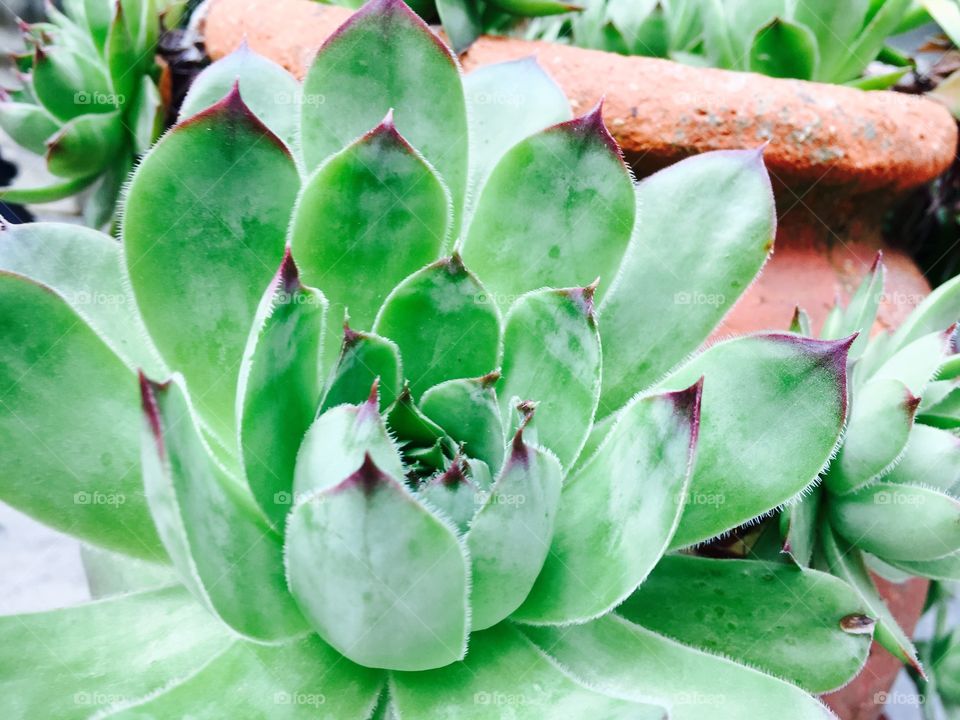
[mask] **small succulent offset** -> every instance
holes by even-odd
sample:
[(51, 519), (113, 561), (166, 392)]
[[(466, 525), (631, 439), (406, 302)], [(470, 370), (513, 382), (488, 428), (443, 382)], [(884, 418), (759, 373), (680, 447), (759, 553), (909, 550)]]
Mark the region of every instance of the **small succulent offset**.
[(893, 85), (909, 68), (893, 68), (879, 75), (862, 78), (867, 66), (881, 55), (887, 38), (912, 21), (911, 0), (890, 0), (842, 2), (822, 0), (593, 0), (580, 15), (536, 22), (531, 33), (553, 40), (569, 37), (572, 44), (621, 53), (670, 58), (691, 64), (757, 72), (776, 77), (787, 77), (833, 83), (849, 83), (872, 89)]
[(200, 74), (184, 104), (183, 119), (142, 159), (124, 196), (122, 246), (94, 230), (55, 224), (9, 226), (0, 233), (0, 498), (41, 521), (152, 568), (138, 589), (75, 608), (0, 618), (0, 709), (10, 718), (501, 718), (654, 718), (738, 720), (751, 715), (802, 720), (831, 716), (812, 695), (840, 686), (860, 671), (871, 642), (870, 606), (846, 583), (823, 572), (776, 562), (710, 559), (679, 552), (764, 515), (806, 491), (827, 464), (845, 424), (848, 338), (828, 341), (775, 332), (728, 339), (693, 355), (759, 271), (772, 249), (775, 221), (770, 183), (758, 151), (712, 153), (684, 161), (635, 185), (597, 109), (575, 119), (560, 91), (532, 60), (489, 66), (462, 78), (453, 55), (400, 0), (374, 0), (351, 18), (319, 51), (302, 87), (279, 67), (243, 48)]
[[(895, 333), (884, 332), (867, 341), (884, 293), (884, 268), (880, 254), (846, 308), (837, 305), (826, 320), (820, 336), (828, 338), (861, 332), (849, 353), (851, 411), (844, 438), (819, 487), (779, 516), (785, 551), (798, 565), (824, 568), (857, 589), (877, 622), (875, 638), (921, 677), (925, 674), (915, 647), (887, 609), (867, 570), (898, 580), (910, 575), (948, 582), (960, 581), (960, 437), (960, 357), (957, 353), (956, 321), (960, 318), (960, 278), (939, 287), (917, 307)], [(798, 308), (792, 330), (810, 334), (807, 316)]]
[[(26, 51), (16, 59), (23, 79), (19, 87), (6, 89), (0, 102), (0, 126), (19, 146), (45, 157), (48, 171), (59, 179), (44, 187), (0, 189), (0, 199), (19, 203), (44, 203), (74, 195), (94, 186), (84, 205), (86, 223), (99, 228), (112, 218), (121, 188), (138, 155), (146, 151), (162, 130), (163, 115), (157, 81), (159, 72), (154, 55), (160, 28), (160, 11), (155, 0), (75, 0), (65, 3), (63, 12), (48, 4), (49, 22), (21, 25)], [(172, 5), (166, 12), (168, 21), (178, 9)]]
[(925, 610), (932, 623), (933, 631), (929, 638), (917, 643), (917, 649), (926, 669), (925, 675), (911, 669), (910, 676), (917, 689), (917, 696), (922, 699), (924, 720), (952, 720), (960, 715), (960, 630), (950, 620), (951, 606), (956, 603), (956, 585), (951, 583), (933, 582), (931, 586)]

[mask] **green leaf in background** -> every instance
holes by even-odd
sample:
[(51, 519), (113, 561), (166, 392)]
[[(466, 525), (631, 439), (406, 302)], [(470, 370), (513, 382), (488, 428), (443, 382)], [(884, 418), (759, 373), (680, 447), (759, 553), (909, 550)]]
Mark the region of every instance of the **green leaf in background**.
[(836, 82), (842, 82), (859, 75), (878, 55), (889, 37), (899, 33), (898, 26), (911, 4), (913, 0), (884, 0), (853, 42), (846, 50), (843, 59), (835, 71), (832, 79)]
[(783, 541), (782, 552), (786, 553), (799, 567), (809, 567), (813, 556), (817, 533), (818, 514), (822, 499), (822, 491), (818, 486), (808, 494), (796, 500), (783, 509), (780, 516), (780, 530)]
[(783, 334), (759, 334), (719, 343), (704, 351), (667, 378), (658, 388), (680, 390), (704, 375), (704, 384), (696, 466), (686, 506), (671, 547), (678, 548), (706, 540), (759, 516), (794, 498), (817, 478), (839, 442), (846, 415), (846, 356), (852, 340), (820, 341)]
[(62, 121), (68, 121), (82, 114), (113, 112), (116, 108), (115, 96), (112, 92), (110, 82), (101, 66), (87, 56), (71, 51), (64, 47), (51, 47), (42, 51), (38, 45), (34, 58), (33, 67), (33, 88), (40, 103), (50, 114)]
[(522, 627), (523, 632), (529, 637), (570, 676), (598, 691), (626, 698), (658, 703), (667, 708), (670, 720), (742, 720), (749, 717), (773, 718), (781, 716), (788, 707), (791, 720), (826, 720), (832, 716), (821, 703), (793, 685), (732, 661), (676, 642), (617, 616), (612, 614), (588, 624), (565, 627)]
[(67, 302), (48, 287), (4, 270), (0, 275), (0, 413), (0, 444), (5, 450), (0, 482), (0, 496), (6, 503), (59, 530), (104, 547), (155, 561), (164, 561), (165, 554), (147, 508), (139, 467), (139, 425), (135, 374)]
[(236, 50), (206, 68), (193, 80), (180, 108), (179, 117), (182, 121), (200, 112), (228, 95), (236, 85), (250, 110), (278, 137), (290, 148), (296, 147), (299, 121), (297, 110), (302, 100), (300, 83), (280, 65), (250, 50), (245, 39)]
[(592, 459), (563, 487), (556, 530), (544, 568), (523, 606), (516, 614), (517, 620), (539, 624), (581, 622), (603, 615), (619, 604), (639, 586), (663, 554), (677, 526), (689, 484), (697, 440), (702, 386), (699, 382), (685, 391), (636, 399), (626, 407)]
[(17, 187), (0, 189), (0, 200), (9, 203), (29, 204), (53, 202), (76, 194), (94, 183), (98, 175), (92, 174), (87, 177), (72, 179), (50, 185), (26, 188)]
[(632, 182), (618, 148), (603, 123), (600, 104), (584, 116), (546, 129), (525, 139), (506, 152), (491, 173), (480, 194), (463, 249), (464, 260), (484, 281), (497, 305), (505, 311), (522, 293), (539, 288), (583, 286), (597, 278), (609, 285), (619, 265), (634, 225), (635, 207)]
[(366, 666), (405, 670), (422, 670), (445, 665), (465, 657), (469, 621), (467, 609), (469, 561), (455, 530), (420, 504), (398, 480), (381, 472), (368, 455), (361, 467), (337, 485), (316, 493), (294, 508), (287, 527), (286, 563), (290, 589), (319, 635), (347, 657)]
[(398, 345), (404, 364), (404, 372), (416, 400), (425, 390), (444, 381), (460, 377), (481, 376), (496, 368), (501, 328), (501, 320), (495, 304), (490, 301), (490, 295), (474, 274), (466, 268), (458, 255), (454, 254), (414, 273), (400, 283), (387, 297), (374, 323), (374, 332), (389, 338)]
[(286, 515), (291, 505), (295, 466), (300, 445), (315, 416), (320, 395), (322, 368), (320, 360), (327, 304), (322, 294), (302, 283), (292, 255), (287, 251), (278, 273), (264, 295), (254, 321), (241, 369), (238, 391), (239, 445), (246, 481), (258, 505), (274, 528), (282, 532)]
[[(455, 58), (420, 18), (399, 0), (374, 0), (369, 2), (324, 43), (308, 73), (303, 86), (304, 99), (301, 120), (303, 153), (307, 169), (311, 171), (332, 155), (377, 124), (392, 107), (397, 128), (437, 171), (450, 191), (456, 219), (462, 211), (466, 189), (468, 146), (468, 131), (463, 90)], [(433, 98), (444, 98), (439, 105)]]
[(817, 73), (813, 79), (823, 81), (829, 81), (836, 77), (837, 70), (846, 61), (850, 54), (850, 43), (848, 39), (856, 38), (863, 27), (871, 0), (846, 0), (840, 3), (833, 0), (804, 0), (795, 4), (793, 15), (794, 22), (805, 26), (812, 31), (819, 49), (819, 61)]
[(111, 113), (94, 113), (81, 115), (71, 120), (61, 127), (49, 140), (47, 146), (47, 165), (51, 173), (65, 178), (78, 178), (92, 173), (98, 173), (117, 152), (122, 141), (122, 129), (120, 113), (116, 111)]
[(927, 334), (940, 331), (959, 321), (958, 304), (960, 300), (960, 275), (934, 289), (898, 328), (893, 338), (891, 351), (898, 350)]
[(556, 453), (565, 470), (577, 458), (586, 440), (596, 410), (601, 380), (601, 356), (600, 339), (593, 313), (594, 286), (559, 290), (540, 290), (523, 295), (511, 308), (505, 322), (502, 379), (499, 392), (500, 410), (504, 426), (511, 430), (511, 414), (518, 401), (532, 401), (539, 406), (530, 428), (536, 433), (536, 441)]
[(945, 331), (932, 332), (918, 338), (903, 346), (880, 366), (872, 377), (873, 380), (894, 379), (903, 383), (914, 396), (922, 396), (929, 381), (934, 378), (941, 365), (951, 353), (957, 325), (953, 325)]
[(379, 125), (326, 162), (304, 183), (291, 224), (290, 242), (306, 283), (321, 289), (332, 303), (332, 322), (339, 322), (347, 312), (352, 326), (367, 331), (388, 294), (402, 280), (439, 256), (448, 238), (451, 211), (449, 193), (432, 169), (398, 132), (389, 114)]
[(882, 261), (882, 252), (878, 251), (873, 264), (855, 292), (846, 308), (842, 313), (838, 327), (839, 331), (835, 337), (841, 337), (857, 332), (858, 336), (850, 350), (849, 361), (853, 362), (861, 356), (869, 343), (871, 329), (875, 321), (883, 295), (886, 269)]
[[(604, 384), (599, 415), (604, 416), (620, 408), (638, 390), (655, 382), (703, 342), (753, 280), (772, 250), (776, 224), (773, 196), (768, 175), (758, 151), (718, 151), (684, 160), (644, 180), (637, 188), (638, 223), (616, 279), (599, 306), (604, 358)], [(644, 288), (643, 297), (638, 301), (636, 288)]]
[(887, 483), (900, 483), (908, 485), (923, 485), (950, 493), (960, 482), (960, 438), (947, 431), (918, 424), (911, 431), (905, 452), (901, 460), (884, 479)]
[(448, 720), (482, 720), (492, 716), (509, 717), (516, 720), (568, 720), (572, 718), (596, 717), (605, 720), (663, 720), (664, 709), (644, 703), (607, 697), (591, 687), (571, 680), (513, 627), (503, 624), (472, 636), (469, 655), (464, 662), (446, 668), (420, 673), (394, 673), (391, 682), (393, 700), (402, 718), (444, 718)]
[(912, 395), (902, 382), (892, 379), (877, 379), (869, 382), (858, 389), (842, 443), (825, 476), (825, 483), (831, 492), (840, 494), (854, 491), (882, 477), (895, 466), (905, 449), (920, 399)]
[(182, 580), (198, 599), (237, 632), (246, 637), (268, 642), (303, 634), (307, 627), (287, 590), (284, 578), (282, 540), (268, 527), (249, 495), (212, 460), (196, 427), (179, 375), (163, 386), (141, 377), (143, 409), (142, 465), (148, 502), (160, 536)]
[(928, 488), (880, 481), (854, 493), (830, 499), (829, 510), (832, 524), (838, 533), (857, 546), (882, 558), (907, 561), (924, 561), (937, 559), (960, 549), (960, 501), (942, 492)]
[(861, 598), (844, 582), (827, 574), (780, 563), (751, 560), (722, 560), (679, 555), (663, 557), (641, 588), (616, 611), (631, 621), (683, 643), (738, 661), (794, 683), (813, 693), (823, 693), (843, 686), (861, 670), (869, 654), (873, 623)]
[(808, 28), (776, 16), (772, 21), (757, 30), (750, 47), (749, 67), (751, 71), (778, 78), (795, 78), (807, 80), (812, 79), (816, 73), (819, 57), (817, 40)]
[(34, 153), (42, 155), (46, 153), (48, 139), (56, 133), (61, 125), (48, 112), (38, 105), (11, 101), (0, 102), (0, 127), (17, 144)]
[(168, 364), (183, 373), (202, 417), (229, 447), (235, 439), (235, 400), (239, 365), (258, 303), (282, 259), (286, 229), (300, 183), (297, 168), (283, 144), (252, 114), (235, 91), (216, 105), (173, 128), (140, 164), (130, 184), (123, 222), (125, 257), (132, 287), (149, 332)]
[(471, 627), (475, 630), (485, 629), (503, 620), (520, 606), (537, 579), (548, 553), (555, 528), (555, 522), (563, 477), (560, 464), (553, 454), (523, 442), (521, 429), (513, 439), (510, 451), (501, 473), (487, 494), (486, 501), (473, 522), (466, 539), (472, 563), (471, 604)]
[(471, 0), (436, 0), (436, 6), (444, 31), (447, 35), (453, 50), (458, 54), (464, 52), (479, 36), (482, 31), (482, 23), (479, 4)]
[(821, 542), (826, 564), (832, 574), (848, 583), (859, 595), (868, 608), (868, 615), (876, 619), (874, 639), (897, 658), (922, 674), (922, 670), (916, 649), (908, 636), (899, 625), (877, 590), (866, 566), (862, 555), (858, 550), (835, 536), (828, 523), (822, 525)]
[[(179, 587), (127, 595), (71, 608), (32, 614), (0, 617), (0, 687), (4, 700), (4, 710), (12, 718), (56, 718), (64, 720), (86, 720), (99, 709), (165, 688), (172, 678), (193, 674), (229, 646), (233, 639), (226, 629)], [(56, 667), (58, 671), (43, 676), (17, 671), (26, 664), (32, 667)]]
[[(571, 112), (569, 102), (563, 92), (533, 57), (479, 67), (465, 76), (463, 80), (469, 114), (471, 151), (468, 196), (475, 199), (493, 169), (505, 153), (520, 141), (552, 125), (570, 120)], [(471, 0), (452, 0), (472, 5)]]

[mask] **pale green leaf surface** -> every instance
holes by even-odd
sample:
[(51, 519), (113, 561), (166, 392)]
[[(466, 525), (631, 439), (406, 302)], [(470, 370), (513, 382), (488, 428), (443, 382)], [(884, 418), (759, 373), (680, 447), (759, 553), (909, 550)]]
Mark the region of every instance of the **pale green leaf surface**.
[(828, 574), (781, 563), (752, 560), (723, 560), (679, 555), (664, 557), (637, 592), (616, 611), (629, 620), (688, 645), (741, 662), (795, 683), (813, 693), (823, 693), (843, 686), (861, 670), (870, 652), (871, 632), (851, 633), (843, 630), (841, 624), (848, 616), (869, 615), (869, 608), (848, 584)]
[(282, 542), (258, 512), (252, 499), (212, 460), (200, 436), (179, 375), (163, 387), (142, 379), (144, 412), (142, 450), (144, 482), (151, 512), (159, 533), (183, 582), (221, 619), (240, 634), (257, 640), (274, 641), (303, 633), (307, 627), (287, 589), (284, 576)]
[(512, 411), (519, 401), (532, 401), (538, 405), (530, 427), (536, 434), (536, 441), (555, 453), (566, 470), (574, 462), (586, 441), (596, 410), (600, 391), (602, 361), (599, 334), (593, 312), (593, 287), (557, 290), (549, 289), (532, 292), (521, 297), (510, 310), (505, 321), (502, 378), (498, 395), (502, 420), (508, 432), (512, 432)]
[(92, 543), (140, 557), (161, 561), (166, 557), (148, 511), (140, 476), (138, 406), (135, 374), (59, 295), (49, 288), (17, 275), (0, 272), (0, 411), (0, 446), (4, 447), (0, 491), (3, 501), (51, 526)]
[(485, 462), (488, 467), (495, 471), (500, 468), (503, 461), (505, 438), (494, 384), (499, 375), (476, 378), (450, 380), (430, 388), (423, 394), (420, 404), (420, 409), (424, 415), (439, 426), (458, 443), (462, 444), (467, 455)]
[(346, 657), (365, 666), (407, 670), (423, 670), (446, 665), (464, 657), (469, 624), (467, 605), (469, 561), (455, 530), (419, 503), (401, 482), (382, 473), (368, 457), (361, 468), (338, 485), (319, 492), (301, 502), (292, 512), (287, 530), (286, 563), (290, 589), (318, 634)]
[[(370, 333), (359, 332), (344, 327), (343, 341), (335, 368), (329, 381), (321, 409), (326, 410), (341, 404), (359, 404), (368, 397), (373, 382), (379, 378), (380, 409), (388, 408), (398, 396), (402, 382), (401, 359), (396, 344), (389, 340)], [(335, 326), (328, 323), (328, 335), (335, 334)]]
[(776, 224), (772, 190), (760, 154), (756, 151), (724, 151), (705, 154), (682, 161), (644, 180), (637, 188), (638, 218), (636, 228), (616, 280), (598, 308), (604, 351), (604, 385), (600, 415), (604, 416), (622, 407), (633, 394), (655, 382), (702, 343), (756, 276), (772, 249)]
[(698, 383), (686, 391), (637, 399), (626, 407), (592, 459), (564, 486), (553, 541), (543, 569), (524, 604), (514, 616), (519, 620), (538, 624), (580, 622), (600, 616), (622, 602), (643, 581), (662, 556), (679, 522), (693, 465), (699, 419), (701, 387)]
[(45, 154), (47, 140), (60, 128), (60, 123), (40, 106), (28, 103), (5, 101), (0, 104), (0, 126), (17, 144), (34, 153), (40, 155)]
[(235, 397), (240, 362), (259, 301), (282, 259), (287, 224), (301, 180), (292, 158), (275, 136), (254, 117), (235, 92), (217, 105), (179, 125), (169, 132), (141, 162), (129, 186), (123, 224), (125, 256), (133, 290), (150, 333), (166, 362), (184, 374), (200, 413), (225, 443), (235, 441)]
[(674, 372), (658, 387), (679, 391), (704, 375), (704, 384), (696, 466), (690, 488), (690, 497), (671, 547), (677, 548), (700, 542), (746, 522), (790, 500), (815, 480), (839, 441), (846, 414), (846, 356), (851, 340), (819, 341), (783, 334), (758, 334), (716, 344)]
[(493, 716), (514, 720), (570, 720), (574, 718), (601, 718), (605, 720), (664, 720), (664, 709), (643, 703), (613, 698), (594, 691), (570, 679), (554, 666), (513, 627), (500, 625), (472, 637), (469, 655), (463, 663), (422, 673), (394, 673), (391, 680), (393, 702), (403, 718), (443, 718), (447, 720), (487, 720)]
[(960, 482), (960, 438), (947, 431), (918, 424), (912, 429), (903, 458), (884, 479), (887, 483), (900, 483), (908, 485), (922, 485), (938, 489), (944, 492), (951, 492)]
[(892, 349), (899, 350), (911, 342), (933, 332), (941, 331), (960, 320), (960, 275), (934, 289), (900, 326), (894, 335)]
[(819, 59), (818, 42), (808, 27), (777, 17), (756, 31), (749, 50), (749, 70), (772, 77), (785, 78), (812, 79), (816, 72)]
[(599, 691), (648, 702), (657, 702), (668, 708), (670, 720), (742, 720), (747, 717), (780, 718), (784, 720), (823, 720), (836, 717), (815, 699), (793, 685), (731, 661), (680, 644), (612, 614), (588, 624), (569, 627), (523, 627), (524, 632), (569, 674)]

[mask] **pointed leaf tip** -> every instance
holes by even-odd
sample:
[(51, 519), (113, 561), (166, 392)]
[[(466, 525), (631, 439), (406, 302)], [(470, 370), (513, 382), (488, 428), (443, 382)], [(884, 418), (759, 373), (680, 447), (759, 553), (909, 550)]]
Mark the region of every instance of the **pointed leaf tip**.
[(882, 249), (878, 249), (870, 269), (870, 273), (875, 273), (879, 269), (883, 267), (883, 253)]
[(390, 478), (379, 469), (369, 452), (367, 452), (360, 467), (329, 492), (333, 493), (355, 487), (359, 487), (369, 497), (379, 486), (390, 482)]
[(607, 146), (609, 150), (622, 159), (622, 152), (619, 145), (610, 133), (603, 119), (604, 98), (601, 98), (591, 109), (581, 116), (554, 126), (554, 129), (566, 130), (581, 136), (585, 139), (593, 137), (598, 138)]
[(905, 389), (905, 395), (904, 406), (909, 417), (913, 418), (922, 400), (921, 396), (916, 396), (911, 393), (909, 389)]
[(286, 246), (277, 277), (283, 290), (287, 293), (293, 293), (301, 287), (298, 268), (294, 260), (289, 246)]
[(480, 377), (477, 381), (483, 389), (488, 389), (496, 385), (502, 376), (502, 372), (498, 369)]
[(522, 417), (516, 432), (513, 437), (511, 444), (511, 461), (527, 462), (529, 451), (523, 439), (523, 432), (532, 419), (536, 409), (536, 403), (532, 401), (526, 400), (518, 403), (516, 409), (521, 413)]
[(447, 469), (441, 474), (434, 478), (433, 483), (443, 485), (446, 487), (456, 487), (462, 484), (469, 483), (465, 471), (463, 459), (459, 451)]
[(162, 458), (164, 452), (160, 414), (156, 395), (164, 392), (170, 387), (171, 380), (159, 384), (151, 380), (138, 368), (138, 378), (140, 389), (142, 407), (155, 439)]
[(367, 399), (361, 409), (372, 410), (378, 415), (379, 401), (379, 390), (380, 376), (376, 376), (372, 383), (370, 392)]
[(691, 429), (690, 448), (696, 447), (699, 432), (701, 411), (701, 405), (704, 382), (704, 378), (702, 374), (694, 384), (685, 389), (669, 393), (668, 396), (673, 403), (677, 413), (690, 418), (691, 422)]

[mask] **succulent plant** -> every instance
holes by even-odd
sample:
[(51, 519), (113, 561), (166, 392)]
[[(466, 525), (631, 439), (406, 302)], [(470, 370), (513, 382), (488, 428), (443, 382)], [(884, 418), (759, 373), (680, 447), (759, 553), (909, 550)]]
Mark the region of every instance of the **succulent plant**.
[[(826, 573), (777, 562), (713, 560), (679, 552), (757, 518), (808, 490), (833, 454), (845, 423), (848, 338), (829, 341), (773, 332), (729, 339), (695, 353), (761, 268), (772, 249), (776, 221), (769, 181), (759, 151), (717, 152), (686, 160), (635, 185), (596, 108), (574, 120), (562, 94), (533, 60), (491, 66), (461, 77), (454, 55), (399, 0), (373, 0), (324, 43), (302, 87), (279, 67), (244, 48), (202, 72), (190, 92), (180, 122), (145, 155), (127, 188), (121, 246), (94, 230), (55, 224), (7, 226), (0, 234), (0, 449), (0, 498), (43, 522), (124, 557), (123, 577), (92, 564), (96, 587), (128, 591), (76, 608), (0, 618), (0, 707), (5, 717), (540, 718), (821, 718), (831, 715), (811, 694), (841, 686), (859, 671), (871, 642), (870, 608), (853, 588)], [(151, 568), (139, 579), (128, 563)]]
[(539, 21), (533, 24), (529, 34), (551, 40), (569, 39), (572, 44), (626, 54), (670, 58), (691, 64), (757, 72), (776, 77), (787, 77), (834, 83), (851, 83), (870, 89), (892, 86), (908, 69), (891, 67), (887, 71), (862, 78), (867, 66), (881, 55), (887, 38), (912, 21), (911, 0), (890, 0), (839, 2), (828, 0), (593, 0), (580, 15)]
[[(800, 502), (786, 508), (779, 518), (786, 551), (798, 565), (820, 567), (844, 579), (859, 591), (878, 622), (875, 639), (920, 675), (924, 673), (914, 645), (882, 602), (868, 570), (893, 577), (916, 576), (945, 581), (960, 581), (960, 441), (955, 432), (960, 426), (960, 356), (957, 352), (956, 320), (960, 319), (960, 278), (942, 285), (923, 301), (895, 333), (883, 332), (867, 341), (884, 293), (884, 268), (880, 254), (846, 307), (837, 304), (825, 322), (821, 335), (826, 338), (861, 332), (849, 353), (851, 412), (842, 444), (819, 486)], [(809, 321), (799, 308), (792, 323), (795, 331), (809, 334)], [(910, 302), (911, 296), (887, 295), (892, 303)]]
[(138, 155), (146, 151), (162, 130), (163, 112), (157, 83), (159, 72), (154, 55), (160, 28), (160, 10), (172, 21), (179, 8), (175, 3), (164, 9), (162, 0), (75, 0), (65, 3), (63, 12), (48, 3), (48, 22), (21, 25), (26, 51), (17, 58), (22, 81), (18, 87), (6, 89), (0, 102), (0, 127), (20, 146), (45, 158), (48, 171), (57, 178), (45, 187), (0, 189), (0, 199), (20, 203), (44, 203), (75, 195), (94, 186), (83, 207), (87, 224), (100, 228), (112, 218), (120, 191)]
[(911, 670), (910, 676), (916, 686), (916, 693), (897, 699), (921, 706), (924, 720), (954, 720), (960, 712), (960, 631), (950, 619), (952, 607), (956, 602), (955, 583), (933, 582), (927, 600), (926, 612), (932, 623), (932, 632), (927, 639), (917, 642), (917, 650), (926, 668), (926, 675)]

